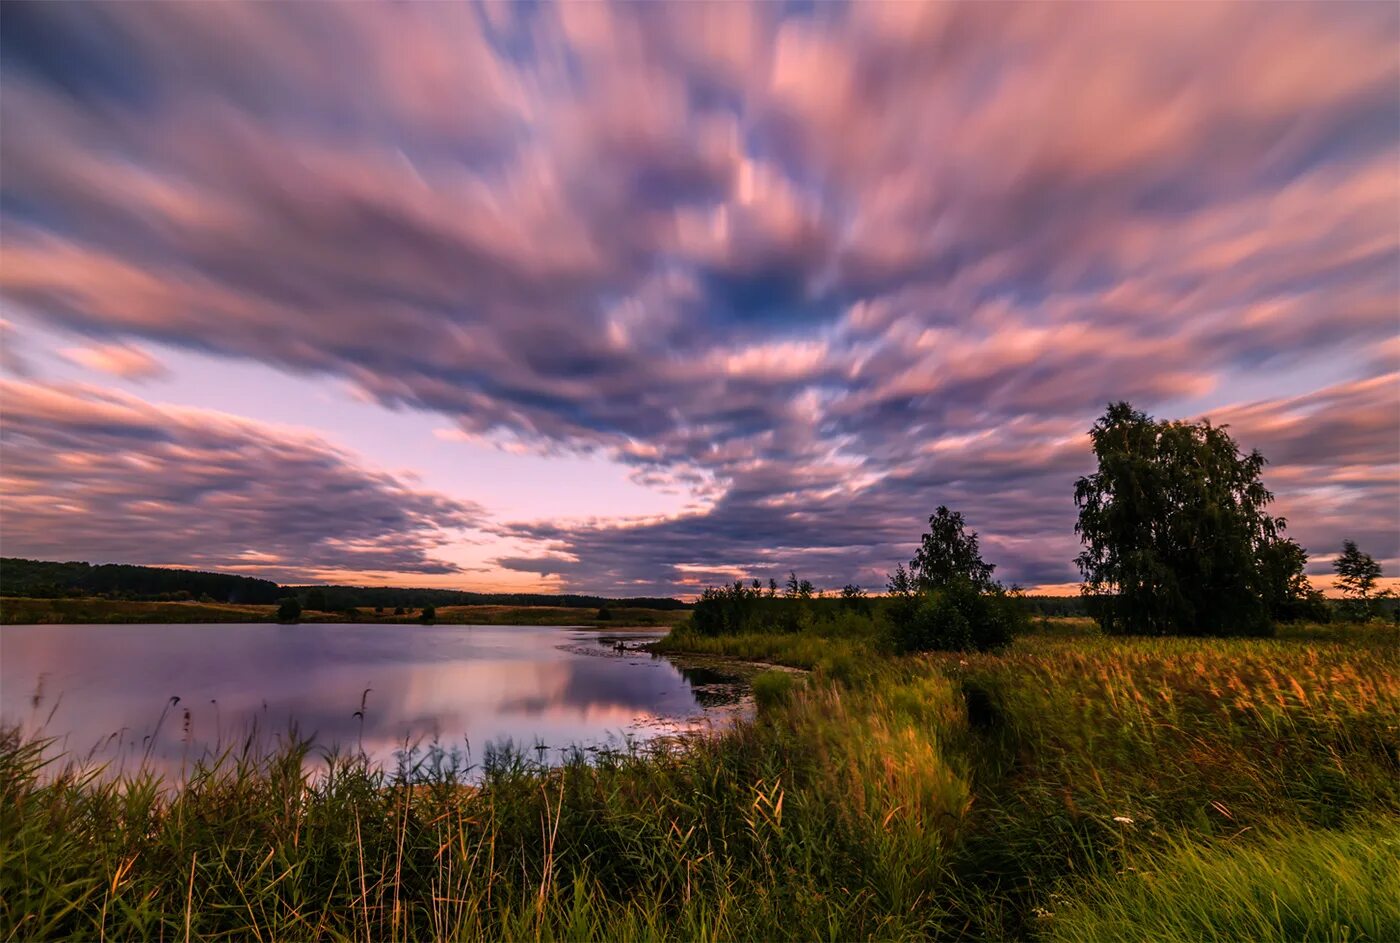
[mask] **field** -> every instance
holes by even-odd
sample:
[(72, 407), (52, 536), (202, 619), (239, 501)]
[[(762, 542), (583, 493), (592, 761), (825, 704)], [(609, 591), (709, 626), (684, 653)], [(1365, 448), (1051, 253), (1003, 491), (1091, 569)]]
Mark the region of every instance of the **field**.
[(1044, 620), (1003, 654), (886, 657), (869, 637), (802, 634), (699, 640), (678, 631), (667, 646), (808, 667), (808, 675), (770, 672), (754, 679), (759, 717), (724, 734), (545, 771), (520, 758), (498, 758), (476, 785), (443, 768), (397, 782), (349, 757), (324, 778), (308, 779), (296, 749), (277, 756), (227, 756), (169, 795), (147, 780), (113, 784), (38, 769), (37, 745), (7, 734), (0, 750), (0, 938), (420, 939), (722, 939), (1375, 940), (1400, 938), (1400, 647), (1393, 627), (1309, 627), (1269, 640), (1103, 639), (1081, 621)]
[[(244, 605), (208, 602), (152, 602), (117, 600), (95, 597), (57, 598), (6, 597), (0, 600), (0, 624), (237, 623), (276, 621), (276, 605)], [(612, 627), (668, 627), (687, 617), (686, 611), (636, 608), (612, 608), (608, 620), (598, 620), (598, 609), (548, 606), (473, 605), (437, 607), (435, 624), (517, 625), (578, 625)], [(377, 614), (373, 609), (360, 608), (352, 618), (341, 612), (304, 611), (300, 621), (335, 623), (350, 622), (418, 625), (420, 614), (393, 615), (391, 608)]]

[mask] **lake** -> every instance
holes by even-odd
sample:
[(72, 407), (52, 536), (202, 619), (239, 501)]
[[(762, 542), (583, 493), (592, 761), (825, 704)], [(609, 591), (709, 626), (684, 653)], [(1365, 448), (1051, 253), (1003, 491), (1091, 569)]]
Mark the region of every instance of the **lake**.
[(320, 746), (364, 753), (393, 770), (406, 743), (456, 750), (470, 763), (479, 764), (487, 748), (510, 743), (547, 762), (557, 762), (568, 747), (613, 748), (704, 725), (713, 702), (726, 700), (724, 680), (635, 649), (660, 634), (552, 627), (308, 624), (166, 625), (41, 625), (0, 627), (0, 720), (59, 738), (68, 756), (109, 761), (113, 770), (138, 766), (144, 757), (163, 774), (177, 774), (202, 752), (255, 735), (266, 747), (285, 737), (292, 724)]

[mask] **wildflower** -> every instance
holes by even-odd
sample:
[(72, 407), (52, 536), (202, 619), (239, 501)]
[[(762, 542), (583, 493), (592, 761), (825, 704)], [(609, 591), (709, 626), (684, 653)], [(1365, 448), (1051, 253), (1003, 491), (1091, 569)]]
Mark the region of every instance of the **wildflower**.
[(1129, 816), (1121, 815), (1113, 816), (1113, 821), (1123, 824), (1132, 824), (1135, 820)]

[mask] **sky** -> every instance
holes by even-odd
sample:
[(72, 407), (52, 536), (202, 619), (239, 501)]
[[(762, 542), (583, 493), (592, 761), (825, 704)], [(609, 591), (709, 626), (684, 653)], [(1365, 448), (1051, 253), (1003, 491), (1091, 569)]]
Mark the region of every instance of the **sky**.
[(939, 504), (961, 510), (1004, 582), (1068, 592), (1076, 580), (1073, 483), (1093, 467), (1086, 432), (1110, 401), (1127, 400), (1161, 418), (1209, 418), (1270, 460), (1263, 479), (1318, 575), (1348, 538), (1400, 573), (1400, 7), (1395, 4), (377, 4), (8, 4), (0, 5), (0, 542), (4, 555), (224, 569), (278, 580), (686, 596), (713, 582), (798, 573), (822, 587), (881, 587)]

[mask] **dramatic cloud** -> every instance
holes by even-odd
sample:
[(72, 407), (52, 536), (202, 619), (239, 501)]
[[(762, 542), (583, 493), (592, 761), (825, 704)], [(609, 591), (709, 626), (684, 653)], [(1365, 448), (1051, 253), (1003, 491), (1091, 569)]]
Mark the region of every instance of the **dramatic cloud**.
[[(1, 289), (17, 312), (113, 344), (142, 339), (347, 379), (379, 402), (448, 415), (466, 437), (498, 437), (524, 448), (599, 450), (636, 467), (640, 479), (692, 487), (709, 510), (665, 522), (510, 525), (507, 535), (541, 542), (538, 555), (509, 554), (501, 564), (591, 589), (670, 589), (743, 570), (800, 567), (825, 582), (874, 581), (916, 539), (919, 519), (940, 502), (964, 509), (1009, 580), (1058, 583), (1073, 577), (1068, 484), (1088, 460), (1082, 433), (1108, 400), (1197, 412), (1201, 403), (1261, 400), (1251, 418), (1336, 382), (1365, 384), (1393, 369), (1399, 286), (1400, 9), (1386, 4), (1273, 5), (820, 4), (528, 5), (7, 5), (2, 6), (5, 82), (3, 141)], [(1354, 470), (1394, 468), (1395, 442), (1376, 425), (1400, 394), (1378, 379), (1374, 413), (1359, 419), (1319, 406), (1270, 478), (1320, 551), (1351, 535), (1400, 529), (1391, 491)], [(1348, 464), (1324, 450), (1322, 423), (1340, 419), (1368, 430), (1366, 461)]]
[(479, 511), (468, 504), (415, 490), (391, 476), (360, 468), (351, 458), (315, 438), (208, 411), (158, 407), (133, 398), (88, 389), (3, 381), (0, 385), (5, 410), (0, 435), (5, 460), (0, 479), (5, 499), (1, 516), (6, 554), (60, 559), (79, 554), (90, 561), (168, 564), (242, 571), (283, 579), (303, 579), (341, 572), (447, 573), (457, 568), (433, 557), (447, 539), (446, 529), (475, 526)]

